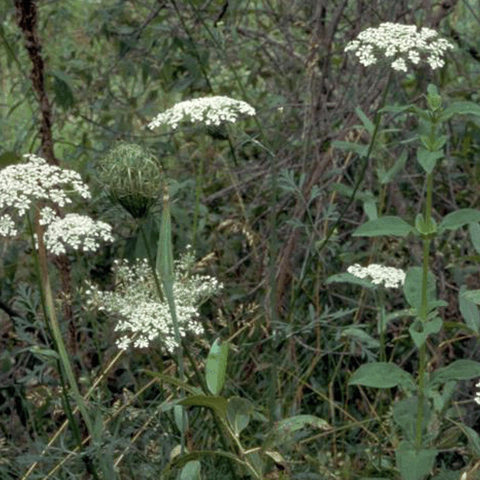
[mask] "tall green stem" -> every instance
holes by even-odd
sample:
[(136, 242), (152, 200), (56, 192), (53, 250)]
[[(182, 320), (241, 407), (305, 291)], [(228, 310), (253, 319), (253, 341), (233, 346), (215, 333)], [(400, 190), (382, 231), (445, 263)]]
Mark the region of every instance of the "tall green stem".
[[(419, 349), (419, 365), (417, 382), (418, 386), (418, 400), (417, 409), (415, 447), (418, 452), (422, 447), (422, 428), (424, 413), (425, 396), (424, 389), (424, 383), (425, 371), (427, 360), (427, 345), (425, 340)], [(428, 312), (428, 282), (429, 256), (431, 240), (431, 236), (424, 236), (423, 240), (422, 269), (422, 279), (421, 300), (420, 319), (423, 325), (427, 322)], [(432, 222), (431, 214), (432, 210), (433, 180), (433, 172), (427, 173), (426, 197), (424, 217), (425, 224), (429, 230)], [(435, 133), (433, 121), (432, 124), (431, 141)]]

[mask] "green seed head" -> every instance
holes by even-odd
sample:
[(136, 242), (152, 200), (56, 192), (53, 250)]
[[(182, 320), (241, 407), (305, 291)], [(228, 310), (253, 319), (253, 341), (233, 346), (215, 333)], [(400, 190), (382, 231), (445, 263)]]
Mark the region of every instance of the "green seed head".
[(119, 143), (101, 160), (98, 167), (99, 179), (105, 188), (112, 202), (119, 204), (135, 218), (143, 218), (147, 216), (151, 208), (161, 196), (163, 177), (163, 172), (155, 157), (136, 144), (124, 143)]

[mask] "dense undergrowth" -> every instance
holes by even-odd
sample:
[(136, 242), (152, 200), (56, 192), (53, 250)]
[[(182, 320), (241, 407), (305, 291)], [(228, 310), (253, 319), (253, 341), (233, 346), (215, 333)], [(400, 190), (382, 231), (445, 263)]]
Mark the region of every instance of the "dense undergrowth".
[[(445, 2), (432, 8), (410, 2), (316, 1), (90, 1), (40, 2), (34, 15), (38, 43), (45, 70), (32, 68), (32, 54), (24, 45), (33, 24), (19, 22), (22, 2), (1, 0), (1, 88), (0, 169), (23, 164), (23, 155), (32, 152), (65, 169), (76, 171), (91, 191), (91, 199), (72, 197), (70, 208), (112, 226), (113, 242), (102, 241), (97, 251), (70, 251), (64, 255), (47, 254), (28, 234), (40, 233), (33, 203), (15, 238), (0, 239), (0, 479), (244, 479), (475, 479), (480, 465), (479, 407), (475, 400), (478, 368), (480, 223), (478, 212), (480, 174), (479, 57), (476, 42), (480, 28), (473, 1)], [(361, 66), (344, 48), (363, 30), (387, 21), (433, 28), (453, 45), (442, 68), (433, 70), (426, 64), (390, 73), (389, 65)], [(200, 121), (148, 129), (154, 117), (182, 101), (217, 95), (247, 102), (256, 112), (217, 126)], [(133, 332), (121, 315), (147, 301), (165, 307), (167, 327), (143, 348), (118, 349), (122, 332)], [(381, 264), (407, 272), (403, 285), (389, 290), (346, 272), (353, 265)], [(197, 308), (200, 330), (181, 323), (187, 308)], [(146, 258), (137, 273), (125, 269), (119, 278), (119, 265), (132, 265)], [(117, 291), (121, 296), (102, 309), (101, 299)], [(179, 318), (170, 323), (173, 302)], [(179, 344), (180, 327), (187, 333)], [(205, 296), (194, 294), (203, 285)]]

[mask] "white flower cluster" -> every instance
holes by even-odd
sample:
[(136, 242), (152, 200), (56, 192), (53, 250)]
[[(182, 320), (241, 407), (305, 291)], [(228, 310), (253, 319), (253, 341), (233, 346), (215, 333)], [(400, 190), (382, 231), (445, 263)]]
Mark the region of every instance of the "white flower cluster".
[(92, 220), (90, 217), (73, 213), (67, 215), (63, 218), (58, 218), (48, 225), (44, 235), (45, 246), (48, 251), (56, 255), (65, 254), (68, 248), (76, 251), (93, 252), (97, 250), (100, 246), (100, 242), (113, 242), (114, 239), (111, 233), (111, 226), (104, 222)]
[(406, 275), (403, 270), (392, 267), (388, 267), (377, 264), (372, 264), (367, 267), (362, 267), (357, 264), (355, 264), (347, 268), (347, 272), (359, 278), (369, 278), (373, 284), (378, 285), (384, 284), (386, 288), (398, 288), (404, 284)]
[(406, 25), (387, 22), (381, 24), (376, 28), (368, 28), (360, 33), (356, 39), (348, 43), (344, 51), (354, 52), (360, 63), (365, 66), (375, 64), (380, 59), (385, 59), (389, 61), (392, 69), (407, 72), (407, 61), (417, 66), (423, 58), (433, 70), (442, 67), (444, 63), (443, 56), (448, 49), (453, 49), (453, 45), (444, 39), (438, 38), (438, 34), (435, 30), (424, 27), (419, 30), (415, 25)]
[(155, 117), (148, 127), (152, 129), (165, 124), (176, 130), (180, 122), (188, 122), (207, 125), (205, 126), (218, 126), (224, 123), (235, 123), (240, 115), (246, 115), (251, 116), (255, 115), (255, 109), (246, 102), (232, 99), (224, 96), (212, 96), (183, 101), (176, 104), (171, 108)]
[[(101, 291), (92, 285), (88, 285), (87, 296), (89, 305), (119, 317), (115, 330), (123, 334), (117, 341), (118, 349), (125, 350), (131, 346), (139, 348), (147, 348), (154, 340), (159, 339), (168, 351), (172, 352), (177, 346), (173, 324), (169, 308), (166, 302), (160, 301), (155, 286), (153, 274), (146, 260), (139, 260), (132, 266), (125, 263), (116, 262), (116, 287), (114, 291)], [(187, 252), (175, 266), (174, 279), (174, 294), (176, 314), (181, 336), (185, 337), (188, 332), (199, 335), (205, 331), (202, 326), (197, 320), (199, 313), (198, 308), (202, 301), (218, 291), (222, 287), (216, 279), (206, 275), (190, 274), (191, 258)]]
[[(476, 395), (474, 399), (475, 402), (480, 405), (480, 391), (479, 391), (475, 393), (477, 394)], [(478, 381), (475, 388), (480, 389), (480, 381)]]
[[(26, 154), (27, 163), (13, 165), (0, 169), (0, 236), (7, 237), (12, 237), (18, 234), (15, 220), (20, 220), (32, 206), (42, 203), (53, 204), (60, 208), (72, 203), (69, 195), (76, 193), (86, 200), (91, 197), (88, 187), (77, 172), (50, 165), (42, 158), (32, 154)], [(57, 255), (66, 252), (66, 246), (75, 250), (91, 251), (97, 248), (99, 240), (112, 241), (111, 227), (103, 222), (96, 222), (86, 216), (75, 214), (69, 214), (62, 218), (58, 216), (54, 209), (47, 205), (40, 210), (40, 224), (46, 227), (45, 234), (45, 243), (47, 250)]]

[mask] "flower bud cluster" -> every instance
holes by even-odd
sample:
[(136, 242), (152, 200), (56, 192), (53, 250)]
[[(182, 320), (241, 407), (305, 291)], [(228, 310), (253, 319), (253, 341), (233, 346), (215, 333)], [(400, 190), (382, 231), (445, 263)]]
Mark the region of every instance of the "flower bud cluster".
[(438, 34), (435, 30), (424, 27), (419, 29), (414, 25), (407, 25), (385, 22), (374, 28), (368, 28), (360, 33), (356, 39), (348, 43), (344, 51), (352, 51), (362, 65), (367, 66), (375, 64), (381, 60), (387, 61), (393, 70), (406, 72), (408, 63), (418, 65), (423, 59), (434, 70), (444, 65), (443, 56), (447, 50), (453, 49), (453, 45), (444, 39), (438, 38)]
[(224, 96), (212, 96), (183, 101), (176, 104), (171, 108), (156, 116), (148, 126), (151, 130), (162, 125), (168, 125), (175, 130), (181, 122), (187, 122), (209, 126), (219, 126), (225, 123), (235, 123), (240, 115), (244, 115), (251, 116), (255, 115), (255, 109), (246, 102), (232, 99)]

